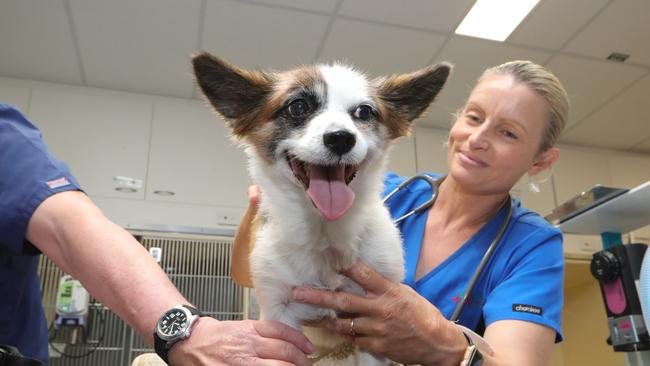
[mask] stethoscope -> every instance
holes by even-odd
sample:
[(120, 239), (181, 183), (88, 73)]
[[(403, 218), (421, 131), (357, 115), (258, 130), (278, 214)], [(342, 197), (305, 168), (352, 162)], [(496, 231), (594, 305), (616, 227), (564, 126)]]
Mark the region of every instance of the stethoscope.
[[(487, 262), (492, 255), (496, 247), (502, 238), (512, 216), (513, 206), (512, 199), (508, 195), (508, 211), (506, 217), (493, 241), (490, 244), (477, 267), (470, 280), (467, 289), (464, 293), (462, 298), (458, 303), (449, 320), (454, 322), (458, 320), (461, 312)], [(425, 180), (431, 187), (432, 193), (431, 198), (419, 206), (398, 218), (394, 220), (394, 223), (398, 223), (415, 214), (418, 214), (432, 207), (436, 200), (440, 183), (444, 180), (445, 176), (434, 178), (424, 174), (419, 174), (408, 178), (400, 184), (387, 195), (386, 195), (382, 201), (384, 203), (397, 192), (403, 189), (416, 180)]]

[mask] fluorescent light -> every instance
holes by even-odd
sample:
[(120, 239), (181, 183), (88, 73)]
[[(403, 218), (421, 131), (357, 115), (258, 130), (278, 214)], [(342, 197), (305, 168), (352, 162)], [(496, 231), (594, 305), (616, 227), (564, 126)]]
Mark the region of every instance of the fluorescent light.
[(458, 34), (498, 41), (504, 41), (535, 6), (539, 0), (477, 0), (474, 5), (458, 27), (455, 32)]

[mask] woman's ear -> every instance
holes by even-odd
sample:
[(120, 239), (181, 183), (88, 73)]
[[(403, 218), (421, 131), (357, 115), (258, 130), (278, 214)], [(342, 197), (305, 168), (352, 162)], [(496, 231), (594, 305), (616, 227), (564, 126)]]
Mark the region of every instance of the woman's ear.
[(549, 168), (559, 159), (560, 155), (560, 149), (553, 147), (548, 149), (542, 153), (538, 156), (533, 164), (528, 171), (528, 175), (533, 176)]

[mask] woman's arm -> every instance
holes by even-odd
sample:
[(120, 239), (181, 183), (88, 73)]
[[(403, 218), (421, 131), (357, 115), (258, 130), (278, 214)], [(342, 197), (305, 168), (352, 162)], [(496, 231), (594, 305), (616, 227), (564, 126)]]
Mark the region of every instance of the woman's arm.
[(556, 331), (550, 328), (536, 323), (518, 320), (503, 320), (494, 322), (486, 328), (485, 337), (486, 341), (490, 344), (494, 352), (493, 356), (484, 356), (484, 365), (487, 366), (493, 365), (497, 366), (514, 365), (546, 366), (550, 364), (551, 357), (554, 350)]
[(250, 253), (254, 245), (255, 235), (259, 222), (258, 209), (259, 199), (260, 193), (259, 186), (254, 185), (249, 187), (248, 192), (249, 204), (247, 209), (239, 224), (234, 241), (231, 259), (231, 274), (233, 281), (241, 286), (252, 288), (253, 286), (250, 270), (250, 266), (249, 261)]

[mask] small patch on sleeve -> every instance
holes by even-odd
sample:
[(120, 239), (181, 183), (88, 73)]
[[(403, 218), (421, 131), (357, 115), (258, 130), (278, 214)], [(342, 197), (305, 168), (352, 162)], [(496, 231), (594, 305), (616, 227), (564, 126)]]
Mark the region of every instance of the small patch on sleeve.
[(540, 307), (532, 305), (522, 304), (513, 304), (512, 307), (512, 311), (514, 312), (518, 312), (529, 313), (542, 316), (541, 315), (543, 314), (543, 309)]
[(71, 184), (66, 177), (62, 177), (57, 179), (46, 182), (46, 183), (50, 189), (55, 189), (61, 187), (66, 186)]

